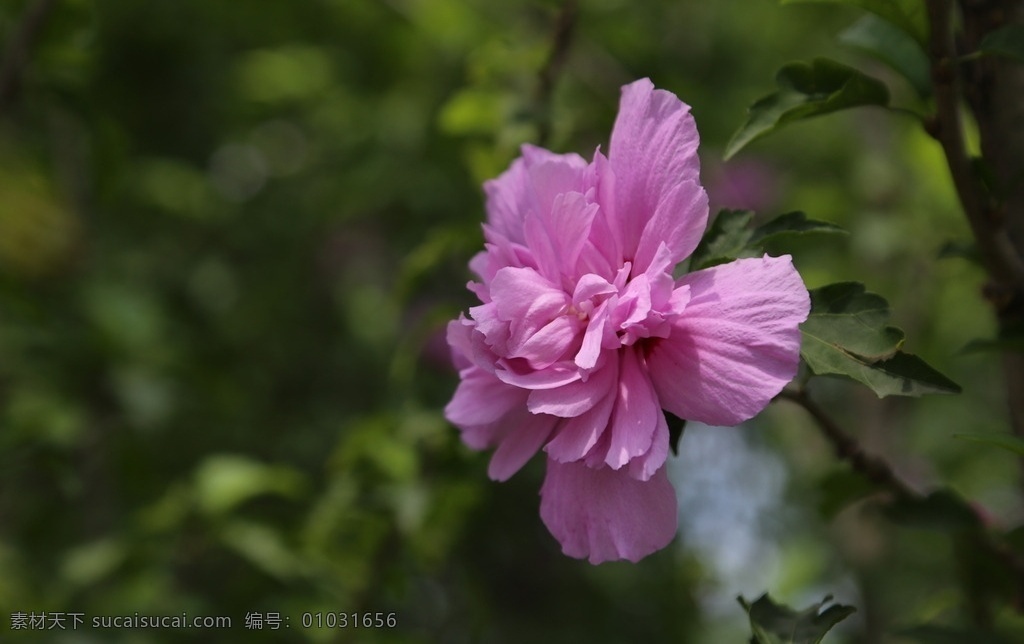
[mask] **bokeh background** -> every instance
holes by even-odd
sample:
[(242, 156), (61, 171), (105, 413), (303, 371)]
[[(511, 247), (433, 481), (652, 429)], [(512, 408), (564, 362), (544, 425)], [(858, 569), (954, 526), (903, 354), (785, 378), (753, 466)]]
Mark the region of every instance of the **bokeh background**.
[[(907, 346), (964, 386), (963, 396), (883, 401), (840, 380), (812, 384), (811, 390), (847, 429), (921, 491), (943, 483), (973, 500), (995, 525), (1011, 528), (1023, 519), (1017, 462), (1005, 452), (952, 438), (959, 431), (1005, 431), (997, 356), (962, 349), (993, 331), (978, 267), (951, 252), (969, 240), (938, 146), (908, 116), (867, 109), (794, 125), (722, 164), (722, 150), (752, 101), (772, 90), (774, 70), (792, 60), (827, 54), (889, 80), (898, 105), (927, 111), (904, 82), (835, 39), (858, 15), (835, 6), (779, 6), (774, 0), (658, 1), (591, 0), (570, 11), (554, 0), (246, 0), (3, 0), (0, 5), (0, 60), (6, 66), (0, 116), (0, 640), (15, 642), (520, 642), (601, 641), (746, 642), (750, 633), (736, 595), (773, 597), (803, 607), (827, 595), (859, 609), (826, 642), (904, 642), (893, 634), (906, 625), (967, 622), (973, 592), (960, 576), (956, 544), (940, 531), (892, 525), (868, 502), (843, 505), (855, 480), (800, 410), (782, 401), (740, 428), (688, 427), (670, 467), (680, 496), (680, 532), (675, 544), (638, 564), (589, 565), (563, 556), (537, 516), (540, 458), (504, 485), (486, 479), (486, 455), (468, 451), (441, 413), (457, 382), (443, 339), (444, 323), (472, 304), (466, 263), (482, 244), (482, 181), (503, 171), (524, 141), (588, 155), (608, 139), (622, 85), (645, 75), (691, 104), (702, 136), (703, 179), (715, 207), (754, 208), (764, 217), (794, 210), (847, 227), (851, 234), (792, 241), (772, 252), (790, 252), (809, 287), (856, 279), (890, 300)], [(151, 630), (10, 631), (15, 611), (231, 616), (230, 632)], [(395, 612), (396, 627), (360, 631), (301, 627), (304, 612)], [(244, 630), (249, 612), (289, 618), (287, 630)], [(26, 15), (44, 14), (19, 58)]]

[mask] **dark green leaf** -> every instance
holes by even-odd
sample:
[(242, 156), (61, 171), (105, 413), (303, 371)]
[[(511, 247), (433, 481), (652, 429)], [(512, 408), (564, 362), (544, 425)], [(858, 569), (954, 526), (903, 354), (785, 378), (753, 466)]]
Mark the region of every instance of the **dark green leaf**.
[(955, 438), (965, 440), (981, 443), (998, 447), (1012, 452), (1020, 456), (1024, 456), (1024, 439), (1008, 434), (1001, 434), (989, 433), (985, 434), (977, 433), (972, 434), (968, 433), (953, 434)]
[(669, 431), (669, 435), (670, 447), (674, 455), (678, 455), (678, 444), (684, 432), (687, 421), (676, 416), (666, 411), (664, 413)]
[(979, 519), (975, 513), (960, 496), (949, 490), (938, 490), (926, 497), (918, 499), (900, 498), (886, 505), (883, 511), (887, 518), (895, 524), (907, 527), (950, 531), (971, 529), (977, 526)]
[(915, 397), (927, 394), (953, 394), (962, 392), (960, 386), (937, 371), (915, 355), (899, 352), (887, 360), (872, 362), (862, 357), (837, 351), (824, 350), (819, 346), (812, 346), (806, 350), (801, 348), (801, 354), (816, 375), (838, 375), (848, 377), (867, 386), (881, 398), (892, 395)]
[(691, 270), (697, 270), (735, 259), (742, 255), (753, 235), (749, 225), (754, 216), (754, 212), (747, 210), (730, 210), (724, 209), (719, 212), (691, 257)]
[(847, 234), (846, 230), (832, 223), (808, 219), (804, 212), (797, 211), (783, 214), (754, 229), (748, 244), (759, 244), (765, 241), (789, 235), (800, 235), (812, 233), (841, 234)]
[(886, 20), (902, 30), (923, 45), (928, 41), (928, 25), (925, 4), (924, 0), (781, 0), (781, 4), (810, 3), (821, 3), (844, 4), (855, 6), (870, 12)]
[(880, 397), (895, 395), (915, 397), (927, 394), (959, 394), (963, 390), (959, 385), (929, 365), (918, 356), (900, 351), (891, 358), (882, 362), (873, 364), (870, 372), (865, 375), (866, 383)]
[(928, 97), (931, 93), (930, 63), (920, 43), (891, 23), (874, 15), (866, 15), (840, 34), (839, 39), (843, 43), (857, 48), (881, 61), (908, 80), (921, 98)]
[(1010, 24), (991, 32), (985, 36), (979, 44), (979, 53), (995, 55), (1011, 58), (1024, 63), (1024, 26), (1016, 24)]
[(836, 604), (823, 608), (832, 601), (830, 595), (821, 602), (801, 611), (796, 611), (786, 606), (774, 603), (766, 593), (751, 604), (741, 596), (737, 598), (739, 602), (747, 612), (753, 634), (752, 642), (759, 644), (818, 644), (832, 627), (856, 611), (853, 607)]
[(825, 286), (811, 291), (811, 314), (801, 328), (806, 340), (810, 339), (810, 347), (816, 359), (820, 353), (817, 349), (819, 344), (833, 352), (852, 354), (865, 359), (868, 364), (889, 358), (903, 345), (904, 334), (900, 329), (888, 325), (890, 311), (887, 301), (877, 294), (866, 292), (862, 283), (844, 282)]
[(809, 63), (799, 62), (788, 64), (779, 71), (776, 77), (777, 91), (757, 101), (749, 108), (747, 121), (733, 136), (727, 145), (724, 157), (728, 159), (752, 141), (777, 129), (788, 123), (853, 107), (869, 105), (886, 106), (889, 100), (889, 91), (883, 83), (852, 68), (829, 59), (818, 58)]
[(887, 325), (889, 310), (887, 302), (881, 296), (865, 292), (863, 285), (856, 283), (838, 283), (811, 291), (812, 310), (809, 319), (800, 326), (803, 338), (801, 354), (810, 369), (817, 375), (837, 375), (850, 378), (868, 386), (880, 397), (891, 395), (914, 396), (935, 393), (960, 393), (960, 387), (916, 356), (899, 351), (904, 335), (900, 329)]
[(991, 632), (975, 629), (965, 629), (932, 625), (921, 625), (901, 630), (895, 633), (901, 642), (914, 642), (918, 644), (1011, 644), (1010, 640)]
[(691, 270), (697, 270), (739, 258), (753, 256), (762, 252), (763, 242), (791, 235), (800, 235), (818, 233), (847, 233), (844, 229), (831, 223), (808, 219), (804, 213), (799, 211), (783, 214), (755, 228), (750, 228), (755, 214), (748, 210), (721, 210), (691, 257)]

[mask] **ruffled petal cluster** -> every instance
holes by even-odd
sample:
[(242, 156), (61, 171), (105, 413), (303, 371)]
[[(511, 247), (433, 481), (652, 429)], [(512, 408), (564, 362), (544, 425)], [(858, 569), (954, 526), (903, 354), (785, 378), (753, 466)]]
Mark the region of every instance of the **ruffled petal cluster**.
[(644, 79), (624, 87), (607, 157), (597, 150), (592, 161), (527, 145), (505, 174), (485, 184), (488, 219), (484, 226), (485, 248), (469, 264), (479, 279), (468, 286), (482, 302), (449, 324), (448, 337), (462, 381), (444, 412), (472, 449), (495, 448), (488, 474), (497, 481), (509, 478), (541, 449), (547, 456), (547, 474), (541, 490), (540, 516), (567, 555), (595, 562), (622, 559), (636, 561), (670, 543), (677, 529), (676, 498), (663, 468), (670, 444), (664, 409), (684, 419), (729, 426), (754, 417), (795, 376), (799, 357), (799, 326), (809, 312), (809, 296), (789, 257), (744, 259), (674, 278), (673, 268), (694, 251), (708, 223), (707, 195), (699, 183), (698, 134), (688, 106)]

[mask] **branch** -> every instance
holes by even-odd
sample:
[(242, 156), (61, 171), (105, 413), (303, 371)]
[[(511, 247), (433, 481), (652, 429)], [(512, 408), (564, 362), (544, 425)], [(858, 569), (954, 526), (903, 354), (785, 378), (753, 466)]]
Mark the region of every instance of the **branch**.
[[(915, 490), (899, 477), (884, 459), (866, 453), (857, 441), (837, 424), (830, 416), (802, 390), (784, 390), (776, 397), (799, 405), (812, 416), (823, 434), (835, 448), (837, 457), (850, 463), (853, 469), (871, 481), (886, 488), (901, 498), (914, 501), (924, 501), (927, 496)], [(1024, 599), (1024, 559), (1007, 545), (996, 538), (985, 529), (985, 521), (978, 509), (969, 504), (963, 504), (977, 519), (971, 533), (979, 547), (1012, 573), (1016, 581), (1018, 597)]]
[(566, 0), (557, 18), (553, 38), (552, 47), (548, 58), (544, 66), (540, 71), (536, 99), (536, 103), (538, 110), (538, 132), (537, 143), (542, 147), (546, 145), (551, 133), (551, 99), (556, 81), (567, 58), (577, 15), (577, 0)]
[[(931, 132), (941, 144), (961, 203), (978, 245), (982, 259), (993, 281), (983, 291), (995, 308), (1001, 332), (1019, 328), (1024, 322), (1024, 193), (1022, 187), (1021, 164), (1024, 159), (1024, 143), (1019, 122), (1024, 113), (1024, 76), (1015, 62), (980, 60), (965, 68), (958, 65), (953, 21), (954, 9), (952, 0), (928, 0), (927, 8), (930, 25), (932, 79), (937, 113)], [(1015, 435), (1024, 438), (1024, 354), (1012, 350), (1002, 352), (1010, 424)], [(1015, 17), (992, 3), (964, 2), (962, 8), (964, 23), (964, 45), (969, 52), (975, 50), (986, 32)], [(974, 175), (964, 140), (959, 101), (961, 96), (968, 100), (978, 125), (984, 161), (995, 177), (994, 195)], [(1024, 11), (1018, 4), (1015, 20), (1024, 21)], [(966, 78), (957, 77), (959, 72), (965, 72)]]
[[(975, 178), (965, 142), (957, 88), (957, 58), (952, 21), (953, 15), (953, 0), (927, 0), (927, 8), (930, 25), (932, 80), (937, 112), (929, 130), (942, 146), (957, 194), (978, 244), (984, 262), (989, 273), (998, 282), (999, 290), (1010, 290), (1012, 294), (1024, 293), (1024, 265), (986, 192)], [(994, 300), (998, 308), (1000, 300)]]
[(793, 402), (802, 407), (813, 417), (824, 435), (834, 447), (837, 458), (849, 462), (852, 467), (871, 481), (890, 490), (899, 496), (912, 499), (924, 498), (900, 478), (884, 460), (866, 453), (857, 441), (834, 422), (828, 414), (809, 397), (805, 391), (783, 390), (778, 397)]
[(29, 60), (29, 53), (43, 28), (49, 15), (56, 4), (56, 0), (36, 0), (27, 10), (9, 43), (0, 64), (0, 113), (17, 95), (23, 71)]

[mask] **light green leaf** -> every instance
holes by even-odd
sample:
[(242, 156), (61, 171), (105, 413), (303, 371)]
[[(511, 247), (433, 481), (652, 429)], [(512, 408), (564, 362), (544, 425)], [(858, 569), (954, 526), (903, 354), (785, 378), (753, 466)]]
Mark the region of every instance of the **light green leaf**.
[(281, 580), (289, 580), (303, 571), (303, 562), (288, 546), (285, 541), (277, 531), (265, 525), (249, 521), (231, 520), (221, 529), (220, 536), (225, 545), (232, 549), (265, 572)]
[(66, 552), (61, 568), (62, 577), (75, 586), (91, 586), (110, 576), (127, 558), (129, 549), (128, 545), (121, 540), (113, 537), (105, 537), (95, 541), (75, 547)]
[(886, 20), (902, 30), (923, 45), (928, 41), (928, 22), (924, 0), (781, 0), (781, 4), (810, 3), (820, 3), (843, 4), (858, 7), (872, 13)]
[(503, 97), (498, 92), (475, 89), (465, 89), (453, 95), (443, 107), (438, 117), (441, 129), (446, 133), (454, 135), (490, 135), (499, 130), (504, 120), (507, 111)]
[(331, 86), (333, 79), (332, 61), (326, 50), (320, 47), (287, 45), (279, 48), (255, 50), (240, 56), (236, 71), (236, 80), (239, 94), (256, 102), (273, 104), (312, 100), (322, 96)]
[(987, 444), (1001, 448), (1012, 452), (1020, 456), (1024, 456), (1024, 439), (1009, 434), (979, 433), (959, 433), (953, 435), (954, 438)]
[(838, 36), (841, 42), (861, 50), (879, 60), (907, 79), (920, 97), (925, 98), (931, 95), (930, 64), (926, 54), (919, 43), (906, 33), (889, 22), (874, 15), (866, 15)]
[(914, 396), (935, 393), (960, 393), (960, 387), (916, 356), (899, 351), (904, 339), (903, 331), (887, 324), (890, 312), (885, 298), (864, 291), (863, 284), (849, 282), (825, 286), (811, 292), (812, 309), (807, 321), (800, 326), (803, 338), (801, 355), (814, 374), (848, 377), (869, 387), (880, 397), (891, 395)]
[(872, 105), (887, 106), (889, 99), (888, 89), (881, 81), (868, 76), (853, 68), (829, 59), (817, 58), (810, 63), (798, 62), (786, 65), (776, 75), (777, 91), (757, 101), (749, 108), (747, 121), (733, 136), (726, 147), (725, 158), (729, 158), (751, 142), (791, 122), (858, 106)]
[(275, 494), (289, 497), (298, 495), (304, 487), (304, 481), (300, 473), (288, 466), (271, 466), (240, 455), (225, 454), (207, 457), (198, 468), (195, 475), (195, 483), (198, 504), (203, 511), (209, 514), (225, 513), (253, 497), (265, 494)]
[(979, 44), (979, 53), (1002, 56), (1024, 62), (1024, 26), (1016, 24), (1010, 24), (988, 33)]
[(831, 602), (831, 596), (825, 597), (823, 601), (801, 611), (796, 611), (786, 606), (777, 604), (764, 594), (750, 605), (742, 596), (736, 598), (748, 614), (753, 635), (752, 642), (758, 644), (818, 644), (835, 625), (856, 611), (854, 607), (835, 604), (823, 608)]

